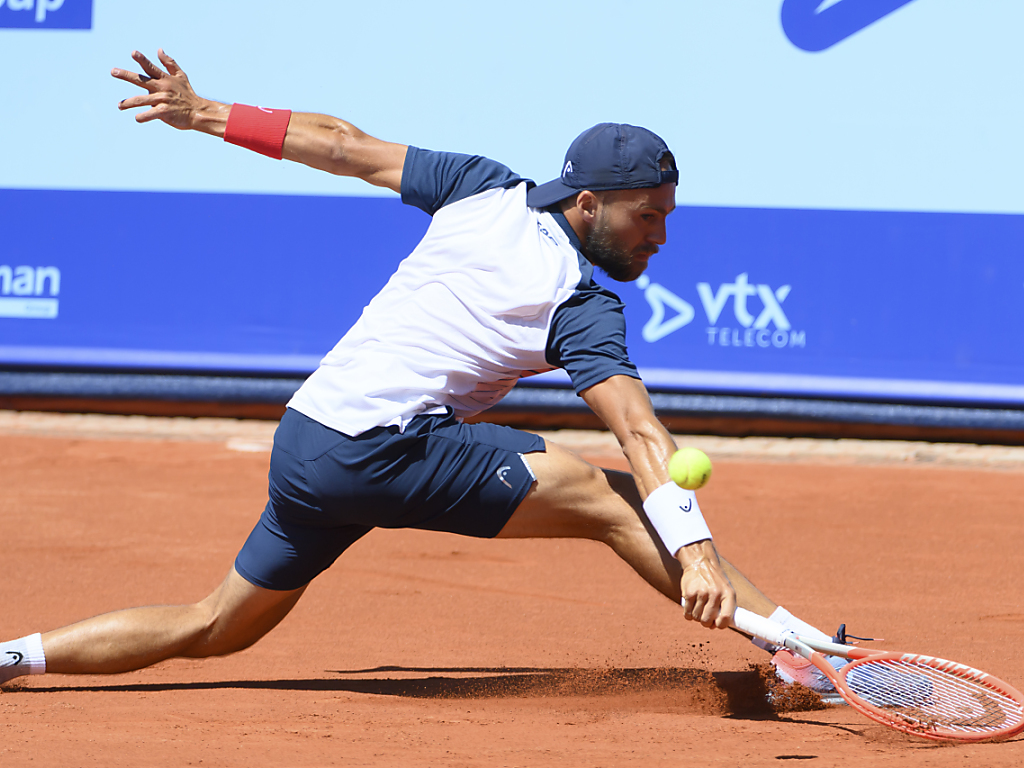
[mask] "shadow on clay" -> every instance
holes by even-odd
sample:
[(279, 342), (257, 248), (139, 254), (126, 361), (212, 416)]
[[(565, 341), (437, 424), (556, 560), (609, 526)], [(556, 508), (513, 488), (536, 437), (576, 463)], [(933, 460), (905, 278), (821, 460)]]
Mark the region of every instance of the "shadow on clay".
[(768, 704), (763, 676), (755, 670), (740, 672), (714, 672), (693, 668), (595, 668), (473, 667), (424, 667), (381, 666), (367, 669), (331, 670), (325, 678), (278, 680), (235, 680), (169, 683), (96, 684), (38, 687), (30, 684), (17, 687), (22, 694), (76, 691), (91, 692), (147, 692), (231, 689), (282, 690), (322, 692), (344, 692), (385, 696), (463, 700), (512, 698), (591, 697), (618, 697), (635, 699), (646, 708), (690, 710), (742, 718), (775, 718), (778, 712)]

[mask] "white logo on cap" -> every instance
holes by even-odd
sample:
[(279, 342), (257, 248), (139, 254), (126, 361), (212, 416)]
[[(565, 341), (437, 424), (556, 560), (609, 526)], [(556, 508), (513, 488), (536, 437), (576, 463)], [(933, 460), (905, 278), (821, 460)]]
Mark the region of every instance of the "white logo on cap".
[(567, 161), (565, 167), (563, 171), (563, 177), (564, 177), (573, 172), (573, 167), (571, 161)]

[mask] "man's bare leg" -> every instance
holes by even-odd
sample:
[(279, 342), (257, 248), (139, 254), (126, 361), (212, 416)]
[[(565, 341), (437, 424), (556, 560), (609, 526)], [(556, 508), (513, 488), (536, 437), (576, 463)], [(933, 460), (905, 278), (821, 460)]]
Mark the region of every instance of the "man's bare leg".
[[(587, 538), (604, 542), (653, 587), (677, 604), (681, 598), (680, 588), (681, 566), (661, 545), (656, 533), (647, 527), (640, 498), (632, 478), (628, 473), (600, 469), (584, 461), (574, 453), (548, 441), (546, 453), (529, 453), (527, 458), (537, 478), (536, 484), (498, 535), (509, 538)], [(723, 560), (723, 564), (736, 592), (738, 605), (764, 616), (770, 616), (777, 606), (733, 566)]]
[[(207, 598), (193, 605), (140, 607), (97, 616), (41, 635), (48, 673), (101, 674), (132, 671), (175, 657), (195, 658), (230, 654), (247, 648), (276, 626), (299, 600), (305, 588), (289, 591), (268, 590), (248, 583), (233, 568), (221, 585)], [(498, 536), (511, 538), (548, 537), (587, 538), (604, 542), (656, 589), (679, 604), (681, 565), (665, 551), (647, 525), (632, 478), (626, 473), (598, 469), (564, 448), (548, 442), (547, 452), (528, 455), (537, 483)], [(776, 606), (732, 565), (723, 563), (737, 593), (739, 605), (762, 615), (770, 615)]]
[(139, 607), (97, 616), (42, 635), (47, 672), (74, 674), (100, 674), (125, 672), (143, 668), (176, 656), (194, 658), (231, 654), (249, 647), (279, 623), (297, 602), (306, 587), (291, 591), (272, 591), (253, 585), (244, 579), (233, 568), (222, 583), (208, 598), (192, 605)]

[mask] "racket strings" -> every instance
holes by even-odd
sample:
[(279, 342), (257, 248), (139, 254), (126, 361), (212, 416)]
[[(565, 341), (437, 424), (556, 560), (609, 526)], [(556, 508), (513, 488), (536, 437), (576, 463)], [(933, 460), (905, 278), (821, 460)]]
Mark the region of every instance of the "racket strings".
[(868, 661), (851, 666), (844, 678), (853, 692), (868, 703), (889, 713), (896, 722), (915, 730), (942, 730), (969, 733), (1000, 732), (1024, 722), (1024, 708), (1015, 698), (967, 674), (940, 668), (921, 662), (892, 659)]

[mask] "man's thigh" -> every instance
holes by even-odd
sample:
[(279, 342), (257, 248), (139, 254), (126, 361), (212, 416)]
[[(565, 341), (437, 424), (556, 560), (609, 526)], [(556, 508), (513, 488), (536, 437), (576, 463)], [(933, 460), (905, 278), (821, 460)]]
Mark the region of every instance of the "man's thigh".
[(585, 461), (575, 453), (547, 440), (545, 453), (528, 453), (526, 457), (536, 478), (535, 484), (498, 535), (505, 538), (556, 537), (606, 540), (612, 530), (626, 526), (643, 528), (643, 522), (638, 514), (641, 504), (632, 476), (627, 473), (601, 469)]
[(507, 538), (584, 538), (599, 541), (607, 545), (653, 587), (677, 603), (680, 599), (681, 566), (665, 549), (644, 516), (640, 499), (631, 475), (595, 467), (570, 451), (547, 440), (547, 452), (526, 454), (537, 481), (498, 535)]

